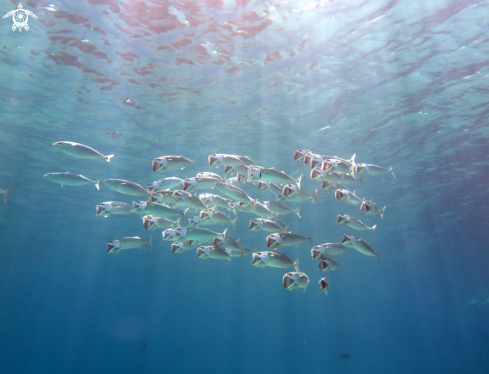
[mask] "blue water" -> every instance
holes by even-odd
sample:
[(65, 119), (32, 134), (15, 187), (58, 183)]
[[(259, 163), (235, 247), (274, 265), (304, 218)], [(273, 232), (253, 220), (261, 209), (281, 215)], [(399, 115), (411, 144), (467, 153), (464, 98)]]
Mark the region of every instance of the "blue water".
[[(289, 1), (278, 3), (255, 1), (128, 1), (106, 0), (40, 2), (32, 0), (22, 4), (39, 17), (28, 19), (29, 30), (13, 31), (11, 16), (0, 22), (0, 189), (9, 188), (8, 203), (0, 205), (0, 373), (489, 373), (489, 324), (488, 179), (488, 1)], [(337, 213), (353, 214), (369, 225), (377, 224), (377, 235), (358, 231), (382, 257), (380, 263), (353, 250), (337, 257), (339, 270), (322, 274), (310, 256), (310, 243), (282, 248), (312, 280), (306, 290), (286, 291), (282, 285), (283, 269), (251, 267), (251, 256), (226, 261), (196, 259), (195, 250), (174, 255), (158, 231), (145, 230), (138, 215), (95, 217), (95, 204), (110, 200), (130, 202), (135, 199), (100, 186), (60, 187), (43, 177), (45, 173), (71, 171), (94, 179), (123, 178), (145, 185), (166, 176), (190, 177), (201, 171), (224, 172), (208, 166), (207, 155), (214, 153), (247, 155), (259, 165), (283, 170), (295, 178), (304, 173), (303, 188), (311, 193), (318, 187), (319, 205), (303, 202), (300, 219), (293, 214), (282, 218), (293, 232), (306, 236), (314, 231), (313, 244), (341, 241), (344, 229), (335, 223)], [(296, 148), (348, 158), (356, 153), (356, 161), (391, 167), (397, 175), (365, 176), (365, 186), (352, 186), (358, 196), (387, 206), (385, 216), (363, 216), (357, 207), (337, 201), (309, 177), (310, 168), (292, 159)], [(64, 140), (87, 144), (105, 154), (116, 154), (111, 163), (75, 158), (55, 150), (51, 143)], [(250, 249), (266, 250), (266, 233), (248, 231), (250, 214), (238, 213), (237, 229), (227, 232)], [(153, 235), (154, 250), (145, 247), (108, 255), (105, 243), (118, 237)], [(153, 173), (151, 160), (162, 155), (183, 155), (196, 163), (175, 173)], [(243, 188), (254, 198), (274, 200), (272, 195), (248, 184)], [(327, 296), (318, 289), (317, 281), (326, 275), (331, 285)], [(18, 5), (16, 1), (1, 3), (0, 13), (6, 14)]]

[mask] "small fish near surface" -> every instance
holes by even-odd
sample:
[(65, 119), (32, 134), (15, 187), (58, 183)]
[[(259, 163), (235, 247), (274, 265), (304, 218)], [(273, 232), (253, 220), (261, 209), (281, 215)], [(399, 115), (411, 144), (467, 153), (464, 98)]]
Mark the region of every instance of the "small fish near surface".
[(276, 233), (268, 235), (266, 239), (267, 239), (267, 247), (270, 248), (275, 249), (281, 246), (297, 246), (305, 241), (310, 241), (312, 246), (312, 239), (313, 233), (308, 237), (304, 237), (298, 234), (287, 232), (279, 232), (281, 233)]
[(373, 201), (369, 200), (365, 201), (363, 201), (360, 207), (360, 209), (364, 214), (369, 215), (379, 215), (383, 218), (384, 218), (384, 214), (386, 207), (385, 205), (382, 209), (383, 210), (379, 210), (377, 206)]
[(342, 242), (343, 245), (347, 246), (352, 247), (361, 253), (367, 256), (372, 256), (376, 257), (378, 262), (380, 263), (380, 257), (383, 253), (376, 254), (370, 244), (361, 238), (351, 234), (346, 233)]
[(270, 251), (262, 251), (260, 252), (254, 252), (253, 255), (252, 266), (259, 268), (268, 267), (266, 266), (272, 267), (286, 269), (293, 266), (296, 267), (298, 266), (298, 258), (294, 263), (287, 255), (278, 252)]
[(111, 155), (105, 156), (91, 147), (78, 143), (67, 141), (59, 141), (52, 144), (56, 147), (56, 148), (62, 152), (70, 155), (75, 157), (87, 159), (103, 159), (108, 162), (111, 162), (111, 160), (114, 156), (113, 154)]
[(137, 183), (126, 180), (118, 179), (107, 179), (103, 182), (108, 188), (117, 192), (133, 196), (144, 196), (149, 195), (147, 191), (144, 187)]
[(107, 217), (112, 214), (121, 215), (126, 215), (130, 214), (133, 207), (129, 204), (124, 202), (112, 201), (104, 202), (96, 205), (96, 216)]
[(337, 223), (341, 226), (347, 226), (352, 228), (356, 230), (371, 230), (375, 235), (375, 229), (377, 225), (373, 225), (372, 227), (369, 227), (359, 220), (352, 216), (344, 214), (338, 214), (337, 219)]
[(132, 237), (125, 237), (117, 239), (111, 241), (106, 243), (107, 245), (107, 252), (115, 254), (121, 250), (126, 249), (138, 248), (148, 243), (152, 248), (151, 236), (149, 240), (145, 240), (137, 236)]
[(9, 189), (7, 188), (3, 189), (0, 189), (0, 193), (3, 195), (3, 199), (4, 203), (7, 203), (7, 197)]
[(100, 190), (100, 186), (99, 184), (101, 179), (96, 180), (92, 180), (82, 175), (74, 174), (67, 172), (60, 172), (56, 173), (49, 173), (44, 175), (47, 179), (62, 186), (68, 185), (71, 186), (82, 186), (88, 184), (93, 183), (98, 190)]
[(282, 280), (283, 287), (290, 291), (300, 288), (304, 288), (304, 292), (305, 292), (309, 283), (309, 278), (304, 272), (300, 272), (298, 266), (298, 260), (295, 267), (297, 271), (286, 273), (283, 277), (283, 282)]
[(181, 169), (185, 168), (189, 164), (195, 162), (182, 156), (175, 156), (171, 155), (169, 156), (165, 156), (159, 157), (154, 159), (152, 167), (154, 172), (160, 172), (177, 169)]

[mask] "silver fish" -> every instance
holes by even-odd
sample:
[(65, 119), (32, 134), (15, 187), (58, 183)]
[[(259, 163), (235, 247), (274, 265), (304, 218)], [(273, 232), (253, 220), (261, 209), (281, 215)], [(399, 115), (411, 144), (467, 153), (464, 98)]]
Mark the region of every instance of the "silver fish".
[(139, 184), (127, 180), (117, 179), (107, 179), (103, 182), (109, 189), (125, 194), (135, 196), (144, 196), (149, 195), (147, 191), (144, 187)]
[(344, 234), (344, 238), (342, 242), (343, 245), (352, 247), (361, 253), (368, 256), (374, 256), (376, 257), (378, 262), (380, 263), (380, 257), (383, 253), (376, 254), (370, 244), (361, 238), (351, 234)]
[(366, 201), (363, 201), (360, 207), (360, 209), (364, 214), (369, 215), (375, 215), (379, 214), (383, 219), (386, 206), (384, 206), (380, 211), (377, 206), (373, 201), (369, 200)]
[(217, 179), (212, 177), (194, 177), (192, 178), (188, 178), (184, 180), (184, 185), (183, 190), (188, 192), (193, 191), (197, 189), (213, 188), (214, 187), (216, 182), (222, 181), (222, 178)]
[(322, 170), (321, 167), (317, 167), (312, 169), (310, 175), (311, 179), (315, 180), (319, 182), (323, 182), (326, 181), (332, 183), (343, 183), (343, 174), (335, 173), (327, 173)]
[(215, 259), (227, 260), (231, 261), (232, 256), (232, 252), (230, 250), (218, 247), (210, 246), (201, 246), (197, 248), (197, 258), (202, 259), (212, 258)]
[(300, 186), (300, 184), (297, 185), (293, 184), (286, 184), (283, 188), (283, 195), (287, 198), (294, 196), (298, 198), (301, 201), (311, 199), (313, 203), (319, 203), (319, 200), (317, 198), (317, 190), (318, 192), (317, 188), (312, 195), (304, 191)]
[(268, 219), (264, 218), (255, 218), (250, 220), (249, 230), (253, 231), (257, 231), (262, 230), (272, 232), (283, 231), (287, 231), (287, 227), (281, 227), (278, 223), (273, 220)]
[(334, 192), (338, 189), (341, 189), (349, 191), (349, 189), (344, 185), (340, 183), (332, 183), (327, 181), (323, 181), (325, 182), (322, 182), (321, 186), (326, 192), (331, 193), (329, 192)]
[(115, 254), (119, 251), (124, 249), (128, 249), (137, 248), (142, 246), (148, 242), (152, 248), (151, 236), (149, 240), (145, 240), (137, 236), (132, 237), (125, 237), (117, 239), (111, 241), (106, 243), (107, 245), (107, 252)]
[(189, 250), (196, 249), (200, 244), (200, 242), (196, 241), (185, 241), (181, 242), (176, 242), (172, 243), (171, 247), (173, 253), (180, 253), (184, 251)]
[(350, 172), (350, 165), (345, 162), (342, 161), (337, 159), (327, 159), (322, 162), (321, 168), (326, 172), (336, 172), (346, 174)]
[(217, 247), (222, 247), (231, 250), (232, 252), (236, 252), (241, 253), (241, 247), (239, 243), (240, 240), (236, 240), (228, 235), (226, 235), (227, 229), (226, 227), (226, 229), (221, 236), (219, 236), (214, 238), (212, 244)]
[(299, 218), (301, 218), (300, 211), (299, 213), (301, 205), (296, 208), (297, 209), (293, 209), (281, 203), (270, 201), (263, 201), (262, 204), (264, 204), (273, 214), (277, 214), (286, 215), (290, 213), (296, 213)]
[(221, 197), (221, 196), (213, 194), (206, 193), (198, 195), (200, 200), (201, 200), (203, 204), (207, 206), (207, 208), (215, 207), (219, 207), (225, 209), (229, 209), (229, 203), (233, 201), (233, 200)]
[(237, 216), (234, 220), (232, 220), (226, 215), (224, 213), (215, 209), (213, 210), (202, 210), (200, 214), (200, 219), (202, 219), (208, 216), (213, 225), (215, 223), (222, 224), (226, 224), (231, 223), (233, 226), (233, 228), (236, 228), (235, 224), (238, 218)]
[(299, 178), (295, 179), (291, 177), (282, 171), (279, 171), (272, 168), (264, 168), (260, 170), (260, 180), (268, 182), (283, 184), (289, 183), (293, 182), (297, 184), (300, 184), (300, 180), (302, 179), (302, 174)]
[(217, 179), (221, 181), (225, 180), (219, 175), (215, 173), (211, 172), (200, 172), (195, 176), (198, 178), (206, 177), (204, 178), (212, 178)]
[(111, 160), (114, 156), (113, 154), (111, 155), (105, 156), (91, 147), (78, 143), (67, 141), (59, 141), (52, 144), (57, 149), (64, 153), (68, 154), (75, 157), (87, 159), (94, 159), (101, 158), (108, 162), (111, 162)]
[(143, 223), (144, 228), (150, 230), (154, 230), (158, 228), (163, 228), (176, 226), (179, 227), (179, 222), (181, 218), (180, 216), (175, 222), (166, 218), (154, 216), (152, 215), (146, 215), (142, 217)]
[(260, 181), (260, 174), (263, 167), (257, 166), (250, 166), (247, 171), (247, 181), (250, 182), (256, 182)]
[(375, 231), (376, 225), (369, 227), (359, 220), (352, 216), (344, 214), (338, 214), (337, 219), (337, 223), (341, 226), (348, 226), (354, 229), (359, 230), (371, 230), (375, 235)]
[(320, 279), (318, 285), (321, 291), (324, 291), (326, 294), (327, 296), (327, 292), (329, 288), (329, 280), (328, 282), (327, 278), (324, 277)]
[(173, 216), (180, 215), (183, 221), (186, 212), (180, 212), (166, 205), (157, 203), (142, 201), (133, 201), (133, 207), (132, 212), (139, 214), (152, 215), (158, 217), (168, 218)]
[(287, 232), (279, 232), (281, 233), (276, 233), (268, 235), (266, 239), (267, 239), (267, 247), (270, 248), (275, 249), (281, 246), (297, 246), (305, 241), (309, 240), (312, 246), (312, 237), (313, 233), (307, 238), (295, 233)]
[(7, 188), (5, 189), (0, 189), (0, 193), (3, 195), (3, 199), (4, 203), (7, 203), (7, 197), (9, 189)]
[(131, 213), (132, 207), (131, 205), (124, 202), (112, 201), (107, 202), (103, 202), (96, 205), (96, 215), (98, 216), (107, 217), (112, 214), (122, 215), (126, 215)]
[(154, 159), (152, 167), (154, 172), (161, 172), (169, 170), (179, 169), (183, 169), (189, 164), (195, 162), (182, 156), (176, 156), (170, 155), (172, 156), (165, 156), (159, 157)]
[(296, 272), (291, 272), (287, 273), (283, 276), (283, 280), (282, 284), (287, 290), (292, 291), (299, 288), (304, 288), (304, 292), (305, 292), (309, 283), (309, 277), (304, 273), (299, 271), (297, 263)]
[(261, 190), (262, 191), (266, 191), (270, 192), (275, 195), (278, 195), (282, 193), (282, 188), (278, 185), (274, 183), (262, 181), (260, 179), (257, 184), (257, 188)]
[(304, 162), (304, 158), (307, 154), (311, 154), (312, 153), (308, 150), (299, 149), (294, 152), (294, 159), (300, 163)]
[(254, 163), (250, 159), (245, 156), (242, 158), (239, 156), (223, 154), (213, 154), (208, 156), (209, 165), (212, 166), (217, 167), (220, 165), (229, 166), (234, 167), (242, 164), (251, 165)]
[(298, 259), (294, 262), (286, 255), (278, 252), (270, 251), (262, 251), (253, 253), (252, 267), (253, 266), (258, 268), (262, 268), (267, 266), (272, 267), (286, 269), (293, 266), (297, 267), (298, 263)]
[(188, 192), (181, 190), (175, 190), (173, 193), (173, 197), (174, 197), (176, 201), (180, 202), (186, 206), (199, 211), (203, 209), (207, 209), (207, 207), (199, 200), (200, 199), (189, 192)]
[(214, 184), (218, 190), (227, 196), (235, 200), (240, 202), (251, 203), (253, 202), (253, 199), (249, 196), (240, 188), (236, 186), (224, 183), (225, 182), (218, 182)]
[(218, 233), (207, 229), (201, 228), (188, 228), (182, 227), (175, 230), (175, 240), (195, 240), (199, 241), (203, 243), (212, 243), (215, 237), (223, 236), (226, 231), (223, 233)]
[(151, 194), (149, 198), (150, 203), (151, 202), (157, 202), (161, 204), (165, 204), (171, 206), (172, 206), (178, 202), (176, 198), (173, 195), (173, 191), (169, 190), (161, 190), (163, 191), (158, 191)]
[(355, 195), (354, 192), (352, 192), (348, 190), (339, 189), (335, 191), (335, 198), (340, 201), (345, 202), (356, 205), (362, 204), (362, 200)]
[(157, 181), (151, 183), (146, 186), (146, 189), (150, 192), (154, 191), (154, 192), (158, 191), (169, 190), (177, 188), (183, 188), (183, 184), (184, 180), (176, 177), (171, 177), (167, 178), (164, 178)]
[(162, 232), (162, 236), (163, 240), (178, 240), (177, 235), (176, 229), (174, 228), (170, 228), (163, 231)]
[(365, 175), (367, 174), (372, 175), (380, 175), (388, 173), (390, 173), (395, 177), (391, 167), (388, 169), (376, 165), (364, 163), (360, 163), (353, 166), (351, 167), (351, 171), (353, 174), (353, 171), (358, 174)]
[(319, 260), (327, 258), (329, 256), (340, 255), (349, 249), (349, 247), (344, 245), (341, 243), (325, 243), (313, 247), (311, 250), (311, 256), (313, 260)]
[[(60, 184), (62, 186), (66, 185), (75, 186), (82, 186), (88, 184), (93, 183), (98, 190), (100, 190), (100, 186), (99, 183), (101, 179), (96, 180), (92, 180), (82, 175), (73, 174), (69, 172), (60, 172), (56, 173), (48, 173), (43, 176), (52, 182)], [(5, 194), (4, 196), (4, 202), (5, 200)]]
[(324, 258), (320, 260), (319, 265), (320, 270), (324, 272), (329, 271), (333, 271), (338, 269), (339, 263), (335, 260), (329, 257), (324, 257)]
[(261, 202), (257, 199), (253, 201), (252, 206), (254, 213), (262, 217), (268, 217), (273, 216), (273, 212), (271, 212), (267, 205)]

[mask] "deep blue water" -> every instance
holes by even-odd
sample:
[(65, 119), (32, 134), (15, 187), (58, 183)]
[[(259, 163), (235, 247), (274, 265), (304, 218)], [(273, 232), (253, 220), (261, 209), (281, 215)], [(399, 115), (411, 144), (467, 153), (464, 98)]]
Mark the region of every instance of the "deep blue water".
[[(0, 373), (489, 373), (488, 172), (488, 1), (289, 1), (278, 3), (255, 1), (135, 1), (99, 0), (45, 3), (32, 0), (22, 4), (39, 18), (28, 17), (29, 30), (13, 31), (11, 16), (0, 22), (0, 189), (9, 188), (8, 203), (0, 205)], [(282, 218), (292, 231), (308, 237), (314, 231), (313, 244), (341, 241), (345, 229), (336, 224), (337, 213), (353, 214), (369, 225), (377, 224), (376, 234), (355, 231), (383, 255), (380, 262), (352, 250), (337, 257), (340, 269), (322, 274), (310, 256), (310, 243), (282, 248), (311, 279), (307, 291), (283, 289), (281, 268), (252, 268), (250, 256), (224, 261), (196, 259), (195, 250), (174, 255), (158, 230), (145, 230), (138, 215), (95, 217), (95, 204), (110, 200), (131, 202), (135, 199), (102, 186), (60, 187), (43, 177), (45, 173), (69, 171), (95, 179), (120, 178), (143, 184), (168, 176), (190, 177), (201, 171), (225, 172), (209, 167), (206, 156), (215, 153), (247, 155), (258, 165), (279, 169), (296, 178), (303, 173), (302, 187), (311, 194), (317, 187), (320, 204), (302, 203), (300, 219), (293, 214)], [(387, 206), (384, 218), (362, 215), (357, 207), (337, 201), (308, 176), (311, 168), (292, 159), (296, 148), (348, 158), (356, 153), (356, 161), (392, 167), (396, 176), (365, 176), (365, 186), (352, 186), (358, 196)], [(114, 157), (111, 163), (72, 157), (54, 149), (52, 142), (67, 140), (85, 144)], [(266, 250), (266, 232), (249, 232), (250, 213), (238, 213), (237, 229), (227, 232), (250, 249)], [(105, 243), (117, 237), (153, 235), (154, 250), (147, 246), (108, 255)], [(150, 165), (155, 156), (180, 155), (196, 161), (182, 171), (155, 174)], [(274, 200), (272, 195), (248, 184), (243, 187), (253, 198)], [(326, 275), (331, 285), (327, 296), (318, 289), (317, 281)], [(15, 1), (0, 4), (4, 15), (19, 4)], [(208, 227), (222, 233), (225, 226)]]

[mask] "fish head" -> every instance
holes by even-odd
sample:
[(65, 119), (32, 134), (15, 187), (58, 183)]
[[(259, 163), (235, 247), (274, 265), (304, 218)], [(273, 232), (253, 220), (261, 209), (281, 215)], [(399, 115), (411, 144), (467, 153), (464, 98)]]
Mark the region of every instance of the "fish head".
[(157, 218), (151, 215), (146, 215), (142, 217), (143, 221), (143, 225), (145, 229), (147, 229), (151, 230), (156, 228), (157, 222)]
[(225, 238), (221, 236), (219, 236), (213, 239), (213, 245), (217, 247), (220, 247), (225, 245)]
[(181, 190), (176, 190), (174, 191), (173, 191), (172, 195), (176, 202), (177, 201), (183, 201), (184, 194), (185, 195), (186, 195), (185, 191)]
[(373, 208), (372, 204), (368, 201), (363, 201), (360, 207), (360, 209), (364, 214), (368, 214)]
[(133, 201), (132, 203), (133, 209), (131, 209), (131, 212), (136, 212), (145, 210), (147, 206), (147, 202), (145, 201)]
[(334, 170), (334, 163), (333, 165), (332, 160), (326, 160), (322, 162), (321, 167), (321, 168), (324, 172), (328, 172), (332, 171), (333, 168)]
[(163, 241), (164, 240), (173, 240), (175, 238), (176, 234), (175, 229), (167, 229), (162, 232)]
[(238, 173), (237, 176), (237, 180), (238, 182), (242, 182), (246, 177), (245, 175), (241, 174)]
[(345, 233), (343, 237), (343, 239), (341, 243), (346, 247), (352, 247), (357, 238), (353, 235)]
[(209, 220), (211, 218), (210, 216), (210, 212), (207, 210), (201, 210), (200, 213), (199, 219), (203, 221), (205, 220)]
[(310, 152), (307, 150), (301, 149), (294, 151), (294, 159), (299, 162), (303, 162), (304, 160), (304, 156)]
[(197, 258), (204, 259), (208, 258), (209, 257), (210, 249), (208, 246), (202, 246), (197, 248)]
[(338, 214), (337, 218), (337, 222), (340, 226), (344, 226), (349, 223), (350, 218), (351, 217), (345, 214)]
[(298, 288), (298, 273), (296, 272), (288, 272), (290, 273), (286, 273), (283, 277), (283, 287), (291, 291), (297, 288)]
[(182, 239), (186, 237), (188, 232), (187, 228), (180, 227), (180, 228), (174, 230), (175, 232), (175, 237), (179, 238), (183, 238)]
[(368, 171), (369, 169), (369, 165), (365, 163), (360, 163), (355, 165), (355, 172), (358, 174), (362, 174)]
[(348, 199), (349, 195), (349, 191), (342, 189), (337, 189), (335, 192), (335, 198), (340, 201)]
[(154, 172), (164, 171), (167, 167), (167, 163), (168, 163), (167, 159), (164, 157), (158, 157), (160, 158), (155, 158), (153, 161), (152, 167)]
[(253, 231), (257, 231), (260, 230), (261, 227), (260, 226), (261, 221), (260, 221), (256, 219), (251, 219), (250, 222), (249, 230)]
[(199, 216), (196, 216), (188, 218), (189, 223), (189, 227), (192, 227), (199, 224), (200, 220), (200, 217)]
[(235, 171), (232, 166), (226, 165), (228, 166), (225, 166), (224, 170), (225, 174), (227, 174), (231, 172), (233, 172), (234, 174)]
[(148, 201), (153, 203), (155, 202), (159, 202), (159, 198), (163, 198), (163, 195), (161, 194), (152, 194), (148, 196)]
[(278, 234), (271, 234), (267, 236), (267, 247), (270, 248), (278, 248), (281, 244), (281, 236)]
[(211, 202), (212, 202), (212, 195), (210, 194), (204, 193), (199, 195), (199, 199), (202, 203), (207, 204)]
[(184, 186), (183, 190), (186, 191), (190, 191), (195, 187), (196, 183), (197, 183), (195, 178), (189, 178), (184, 180)]
[(328, 261), (323, 259), (319, 263), (319, 267), (321, 271), (325, 272), (330, 270), (330, 266)]
[(292, 184), (287, 184), (283, 187), (283, 191), (282, 192), (285, 197), (294, 196), (296, 193), (297, 195), (298, 188), (296, 185)]
[(262, 170), (258, 168), (254, 167), (250, 167), (248, 170), (248, 177), (247, 181), (250, 182), (256, 181), (260, 180)]
[(121, 245), (121, 241), (116, 239), (106, 243), (107, 247), (107, 253), (115, 253), (120, 249)]
[(305, 154), (303, 158), (304, 163), (308, 165), (310, 165), (310, 163), (312, 159), (314, 156), (314, 154), (313, 154), (309, 152), (310, 153)]
[(173, 242), (171, 246), (172, 252), (175, 253), (180, 253), (184, 251), (184, 246), (185, 246), (184, 242)]
[(262, 190), (260, 191), (264, 191), (270, 186), (270, 182), (266, 182), (259, 180), (261, 181), (258, 181), (257, 185), (258, 189)]
[(327, 278), (324, 277), (320, 279), (318, 285), (321, 291), (327, 292), (329, 288), (329, 283), (327, 279)]
[(215, 166), (221, 163), (222, 163), (223, 159), (221, 154), (213, 154), (208, 156), (209, 165), (211, 166)]
[(268, 262), (268, 254), (265, 252), (254, 252), (252, 255), (252, 266), (254, 266), (260, 268), (267, 266)]
[(310, 175), (311, 179), (318, 180), (319, 180), (323, 177), (325, 173), (324, 174), (323, 170), (319, 167), (312, 169)]
[(311, 168), (321, 167), (321, 164), (324, 160), (322, 156), (316, 155), (313, 158), (312, 156), (308, 163)]
[(106, 217), (110, 214), (112, 207), (112, 205), (108, 203), (101, 203), (96, 205), (96, 215), (98, 216), (102, 216)]
[(159, 187), (159, 182), (155, 181), (155, 182), (150, 183), (146, 185), (146, 189), (149, 193), (150, 192), (154, 190), (157, 190)]

